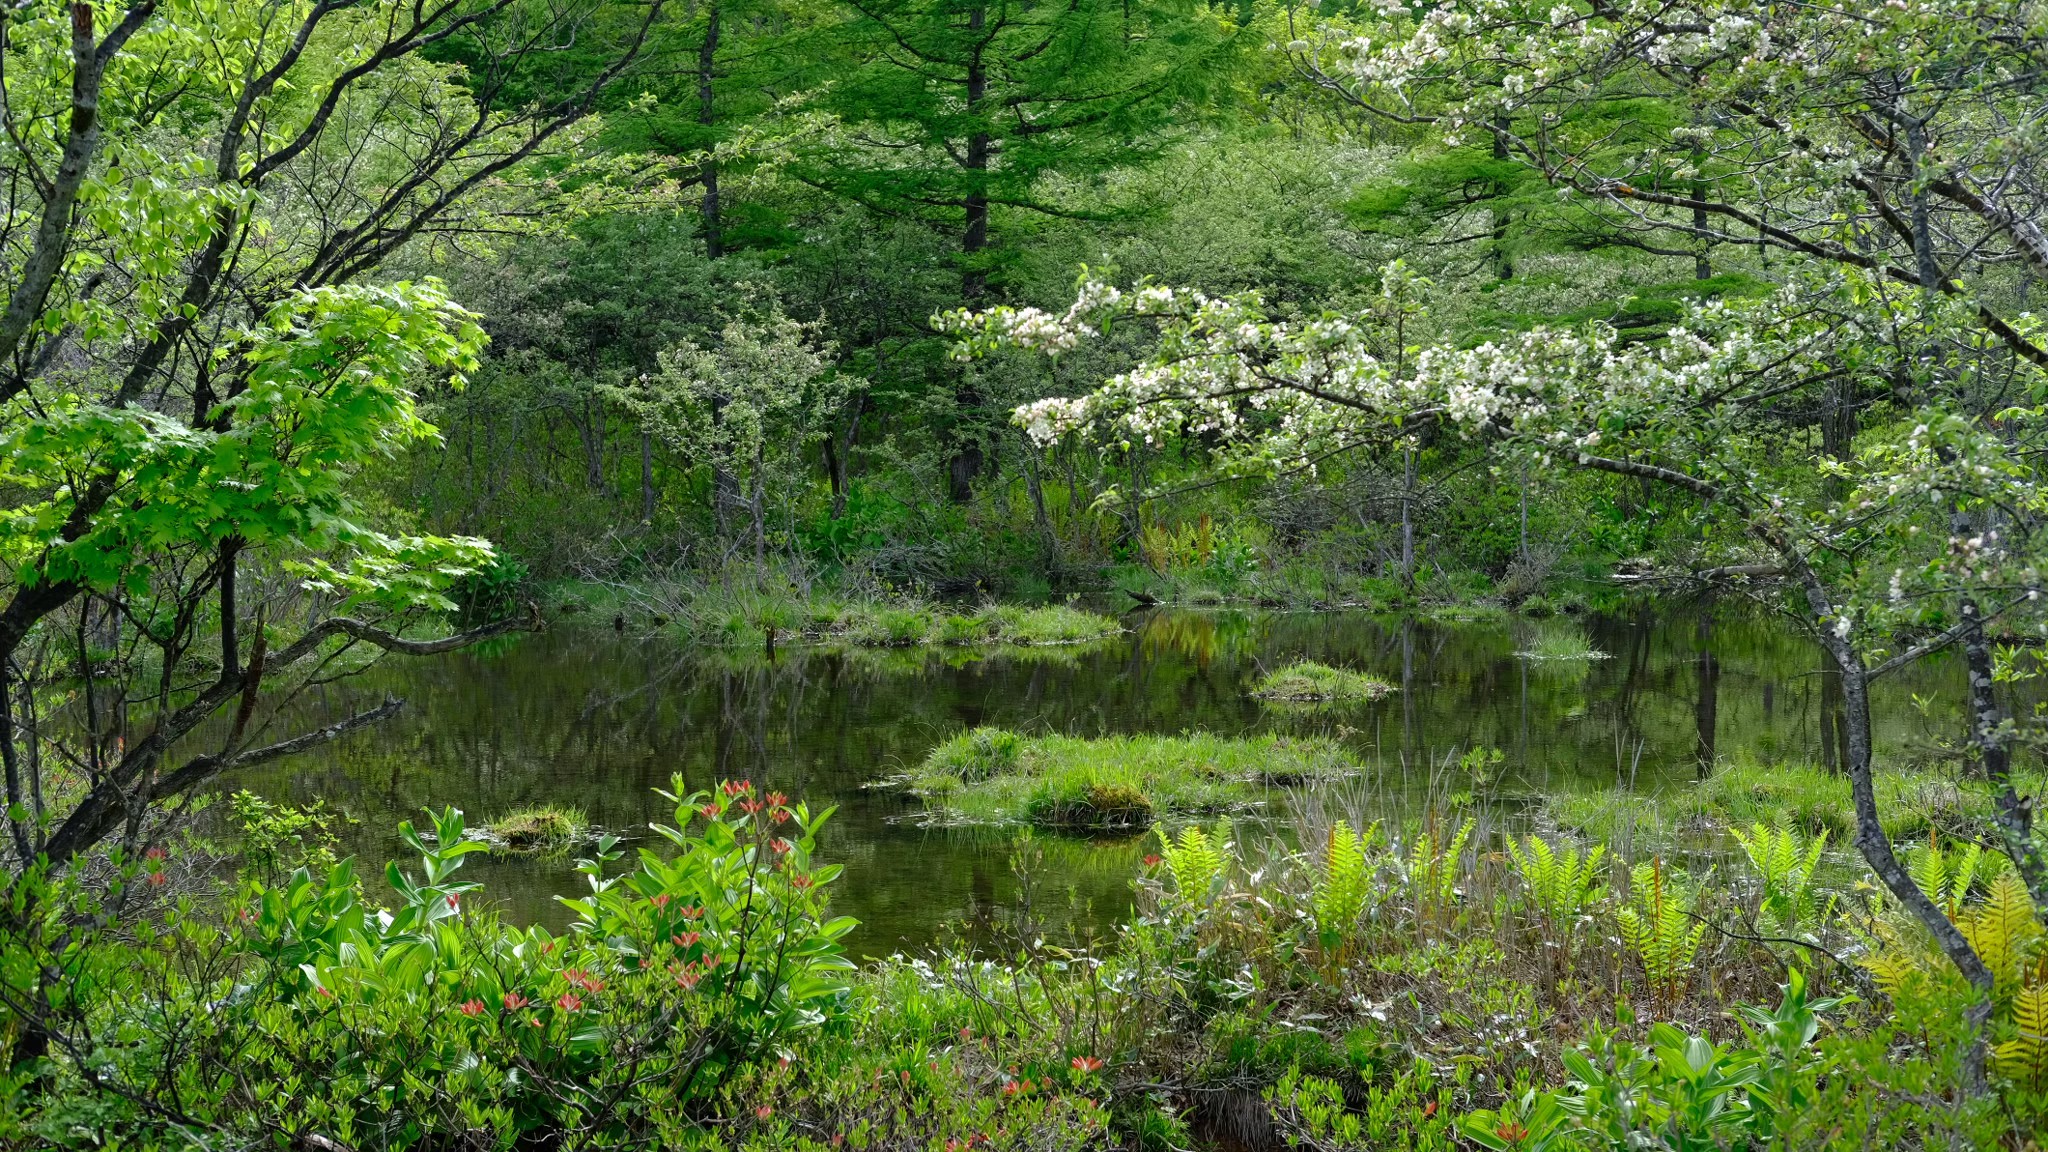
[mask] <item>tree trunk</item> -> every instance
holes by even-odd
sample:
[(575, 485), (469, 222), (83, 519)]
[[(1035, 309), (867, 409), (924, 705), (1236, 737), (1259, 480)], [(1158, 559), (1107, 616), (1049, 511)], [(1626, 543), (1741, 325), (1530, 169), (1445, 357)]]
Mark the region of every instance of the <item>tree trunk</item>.
[(643, 524), (651, 525), (654, 518), (655, 504), (655, 493), (653, 473), (653, 443), (651, 435), (643, 430), (641, 437), (641, 466), (640, 475), (641, 497), (641, 520)]
[(1853, 842), (1881, 882), (1935, 940), (1943, 952), (1981, 997), (1968, 1011), (1964, 1074), (1969, 1088), (1981, 1092), (1985, 1086), (1986, 1026), (1992, 1006), (1994, 976), (1961, 932), (1906, 872), (1882, 826), (1874, 789), (1872, 735), (1868, 689), (1868, 669), (1846, 633), (1834, 627), (1838, 614), (1818, 576), (1787, 539), (1776, 538), (1769, 540), (1800, 581), (1819, 630), (1819, 638), (1841, 672), (1844, 722), (1843, 768), (1850, 781), (1856, 824)]
[(1712, 622), (1710, 617), (1702, 616), (1697, 631), (1696, 679), (1697, 690), (1695, 713), (1697, 776), (1703, 780), (1712, 775), (1717, 757), (1718, 703), (1718, 685), (1720, 669), (1711, 649), (1712, 637)]
[(1035, 522), (1042, 539), (1044, 564), (1049, 573), (1057, 569), (1059, 558), (1058, 541), (1046, 506), (1037, 451), (1027, 435), (1020, 430), (1024, 443), (1025, 471), (1029, 496), (1032, 502)]
[(1413, 503), (1416, 475), (1415, 448), (1409, 447), (1404, 454), (1404, 469), (1401, 502), (1401, 580), (1406, 590), (1413, 592), (1415, 585), (1415, 568)]
[[(698, 123), (708, 129), (715, 124), (715, 63), (721, 28), (721, 10), (719, 0), (708, 0), (705, 10), (706, 30), (698, 52), (697, 69), (698, 91)], [(707, 154), (700, 166), (699, 175), (703, 192), (700, 205), (701, 226), (708, 259), (717, 260), (723, 253), (719, 172), (713, 149), (715, 145), (706, 132)]]
[(851, 453), (856, 443), (860, 423), (865, 414), (868, 400), (866, 391), (858, 391), (850, 398), (843, 435), (836, 429), (828, 429), (824, 444), (825, 457), (832, 490), (831, 519), (838, 520), (846, 511), (850, 486), (849, 469)]
[[(981, 260), (988, 246), (989, 208), (985, 185), (992, 153), (991, 134), (977, 124), (967, 139), (963, 165), (966, 173), (962, 243), (962, 294), (964, 305), (971, 310), (982, 306), (987, 290), (987, 272)], [(968, 373), (963, 371), (956, 392), (956, 446), (947, 468), (949, 498), (955, 503), (968, 503), (972, 497), (972, 481), (984, 468), (984, 449), (975, 418), (983, 402)], [(988, 84), (987, 41), (974, 43), (967, 62), (965, 81), (966, 113), (971, 122), (983, 114)], [(978, 4), (968, 11), (968, 30), (977, 34), (986, 28), (987, 9)]]
[(2017, 794), (2012, 781), (2007, 717), (1997, 698), (1992, 648), (1983, 630), (1980, 607), (1973, 598), (1964, 597), (1959, 607), (1965, 628), (1963, 642), (1971, 701), (1972, 737), (1985, 778), (1993, 788), (1995, 817), (2007, 854), (2019, 871), (2037, 908), (2048, 908), (2048, 866), (2033, 835), (2033, 814), (2028, 801)]

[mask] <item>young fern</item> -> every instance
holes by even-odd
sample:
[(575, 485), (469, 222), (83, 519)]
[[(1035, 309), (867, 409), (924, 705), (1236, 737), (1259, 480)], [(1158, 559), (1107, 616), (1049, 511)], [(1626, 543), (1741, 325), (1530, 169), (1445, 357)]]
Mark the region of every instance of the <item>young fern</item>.
[(1180, 832), (1177, 843), (1162, 827), (1157, 830), (1162, 856), (1173, 879), (1175, 898), (1183, 904), (1196, 905), (1208, 903), (1215, 886), (1227, 870), (1230, 849), (1227, 825), (1219, 825), (1217, 835), (1213, 837), (1198, 825), (1189, 825)]
[(1369, 847), (1377, 828), (1376, 824), (1355, 834), (1348, 822), (1339, 819), (1328, 832), (1321, 873), (1315, 879), (1311, 902), (1319, 942), (1326, 955), (1335, 958), (1343, 953), (1364, 911), (1369, 894), (1372, 875)]
[(1566, 840), (1561, 848), (1533, 835), (1523, 844), (1510, 839), (1506, 847), (1526, 888), (1530, 903), (1545, 923), (1547, 931), (1558, 937), (1569, 933), (1573, 922), (1604, 895), (1604, 885), (1599, 878), (1599, 866), (1605, 855), (1605, 846), (1595, 845), (1583, 853), (1577, 845)]
[(2000, 1075), (2034, 1093), (2048, 1091), (2048, 982), (2040, 986), (2020, 989), (2014, 997), (2012, 1009), (2013, 1037), (1996, 1045), (1993, 1053), (1996, 1070)]
[(1985, 899), (1954, 917), (1958, 928), (1984, 962), (1994, 978), (1994, 989), (2001, 998), (2010, 994), (2024, 982), (2033, 946), (2043, 933), (2025, 885), (2015, 869), (2005, 868), (1997, 873), (1988, 886)]
[(1654, 996), (1668, 1003), (1676, 1001), (1690, 973), (1706, 926), (1691, 915), (1698, 897), (1681, 872), (1657, 859), (1636, 866), (1632, 871), (1628, 904), (1616, 912), (1622, 937), (1639, 958)]
[(1476, 825), (1476, 821), (1468, 816), (1447, 839), (1443, 834), (1443, 826), (1433, 820), (1423, 827), (1411, 843), (1405, 864), (1405, 872), (1414, 898), (1427, 909), (1447, 909), (1455, 898), (1463, 850)]
[(1732, 833), (1764, 881), (1759, 908), (1759, 926), (1769, 935), (1795, 939), (1826, 920), (1835, 903), (1831, 895), (1823, 902), (1814, 885), (1815, 874), (1827, 840), (1825, 831), (1809, 839), (1794, 827), (1772, 828), (1758, 821), (1748, 832), (1736, 827)]
[(1987, 856), (1979, 845), (1972, 843), (1946, 850), (1931, 840), (1927, 845), (1917, 845), (1908, 851), (1907, 869), (1912, 879), (1952, 921), (1958, 918), (1979, 871), (1987, 865)]

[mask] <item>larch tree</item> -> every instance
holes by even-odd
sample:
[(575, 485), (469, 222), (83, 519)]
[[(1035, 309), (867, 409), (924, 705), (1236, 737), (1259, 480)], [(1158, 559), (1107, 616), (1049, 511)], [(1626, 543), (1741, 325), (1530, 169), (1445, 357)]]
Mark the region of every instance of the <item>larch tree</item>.
[[(1171, 116), (1212, 95), (1247, 34), (1234, 11), (1189, 0), (1158, 0), (1137, 4), (1108, 0), (854, 0), (855, 17), (844, 30), (862, 65), (826, 95), (826, 105), (843, 124), (834, 146), (816, 149), (793, 172), (881, 214), (922, 220), (946, 232), (957, 243), (961, 302), (972, 307), (989, 301), (1004, 262), (1004, 214), (1065, 212), (1046, 185), (1049, 178), (1083, 179), (1139, 160), (1164, 137)], [(985, 461), (983, 402), (968, 378), (960, 378), (946, 479), (952, 499), (965, 502)]]

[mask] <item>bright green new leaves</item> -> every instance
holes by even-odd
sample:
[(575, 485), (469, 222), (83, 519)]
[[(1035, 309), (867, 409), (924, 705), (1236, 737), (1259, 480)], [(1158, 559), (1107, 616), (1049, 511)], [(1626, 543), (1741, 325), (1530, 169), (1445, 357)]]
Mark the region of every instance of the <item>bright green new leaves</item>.
[[(437, 283), (311, 289), (294, 296), (232, 345), (248, 383), (194, 427), (167, 413), (97, 403), (74, 393), (44, 401), (16, 400), (0, 439), (0, 482), (37, 496), (9, 508), (0, 522), (0, 550), (24, 584), (75, 582), (97, 589), (142, 588), (162, 555), (235, 537), (249, 547), (280, 546), (315, 583), (356, 600), (391, 596), (398, 604), (438, 603), (435, 588), (489, 558), (488, 545), (478, 540), (394, 537), (365, 529), (348, 487), (365, 464), (436, 433), (417, 413), (416, 387), (433, 376), (457, 379), (474, 365), (484, 339), (473, 315), (449, 301)], [(116, 493), (99, 513), (75, 523), (82, 493), (104, 484)]]
[(1647, 980), (1662, 1000), (1675, 1002), (1691, 976), (1697, 951), (1707, 925), (1693, 914), (1698, 898), (1697, 888), (1681, 871), (1659, 859), (1639, 864), (1632, 870), (1628, 904), (1616, 912), (1622, 939), (1640, 960)]
[(1565, 842), (1558, 848), (1542, 837), (1531, 835), (1525, 845), (1509, 838), (1506, 848), (1526, 886), (1531, 905), (1554, 937), (1568, 936), (1579, 917), (1585, 914), (1605, 895), (1600, 868), (1605, 856), (1605, 846), (1596, 844), (1583, 852), (1577, 844)]
[(1758, 821), (1748, 832), (1738, 827), (1730, 831), (1761, 876), (1763, 887), (1760, 897), (1759, 925), (1772, 936), (1795, 938), (1810, 931), (1832, 911), (1835, 898), (1828, 896), (1824, 903), (1815, 886), (1815, 875), (1827, 841), (1825, 830), (1810, 838), (1793, 827), (1772, 828)]

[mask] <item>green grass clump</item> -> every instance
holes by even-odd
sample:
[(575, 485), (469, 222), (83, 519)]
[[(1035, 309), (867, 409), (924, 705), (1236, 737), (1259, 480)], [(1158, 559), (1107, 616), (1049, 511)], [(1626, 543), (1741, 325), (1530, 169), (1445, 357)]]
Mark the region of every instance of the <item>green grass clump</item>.
[(1063, 828), (1126, 828), (1142, 826), (1161, 816), (1225, 811), (1254, 803), (1273, 787), (1344, 775), (1350, 766), (1335, 741), (1270, 736), (1227, 738), (1204, 733), (1083, 738), (1060, 736), (1029, 737), (986, 727), (963, 733), (937, 747), (910, 776), (909, 785), (942, 818), (967, 823), (1021, 823)]
[(1394, 691), (1392, 684), (1376, 676), (1305, 661), (1291, 664), (1264, 676), (1252, 690), (1252, 695), (1263, 700), (1298, 703), (1351, 702), (1377, 699)]
[[(1741, 761), (1719, 765), (1706, 779), (1662, 793), (1620, 794), (1609, 792), (1547, 796), (1544, 806), (1560, 823), (1602, 840), (1619, 840), (1629, 828), (1722, 830), (1760, 823), (1795, 827), (1809, 834), (1827, 833), (1832, 844), (1846, 845), (1856, 829), (1849, 779), (1810, 763), (1764, 763)], [(1883, 828), (1892, 841), (1920, 840), (1934, 834), (1946, 839), (1980, 840), (1994, 835), (1991, 798), (1984, 790), (1961, 785), (1941, 773), (1879, 770), (1873, 782)], [(2039, 788), (2038, 781), (2022, 781), (2022, 791)]]
[(1532, 660), (1577, 661), (1608, 658), (1608, 654), (1594, 648), (1581, 629), (1568, 621), (1542, 624), (1531, 631), (1527, 640), (1516, 655)]
[(583, 836), (589, 825), (582, 810), (550, 805), (537, 805), (518, 809), (502, 816), (488, 825), (489, 835), (508, 849), (516, 851), (552, 851), (565, 849)]

